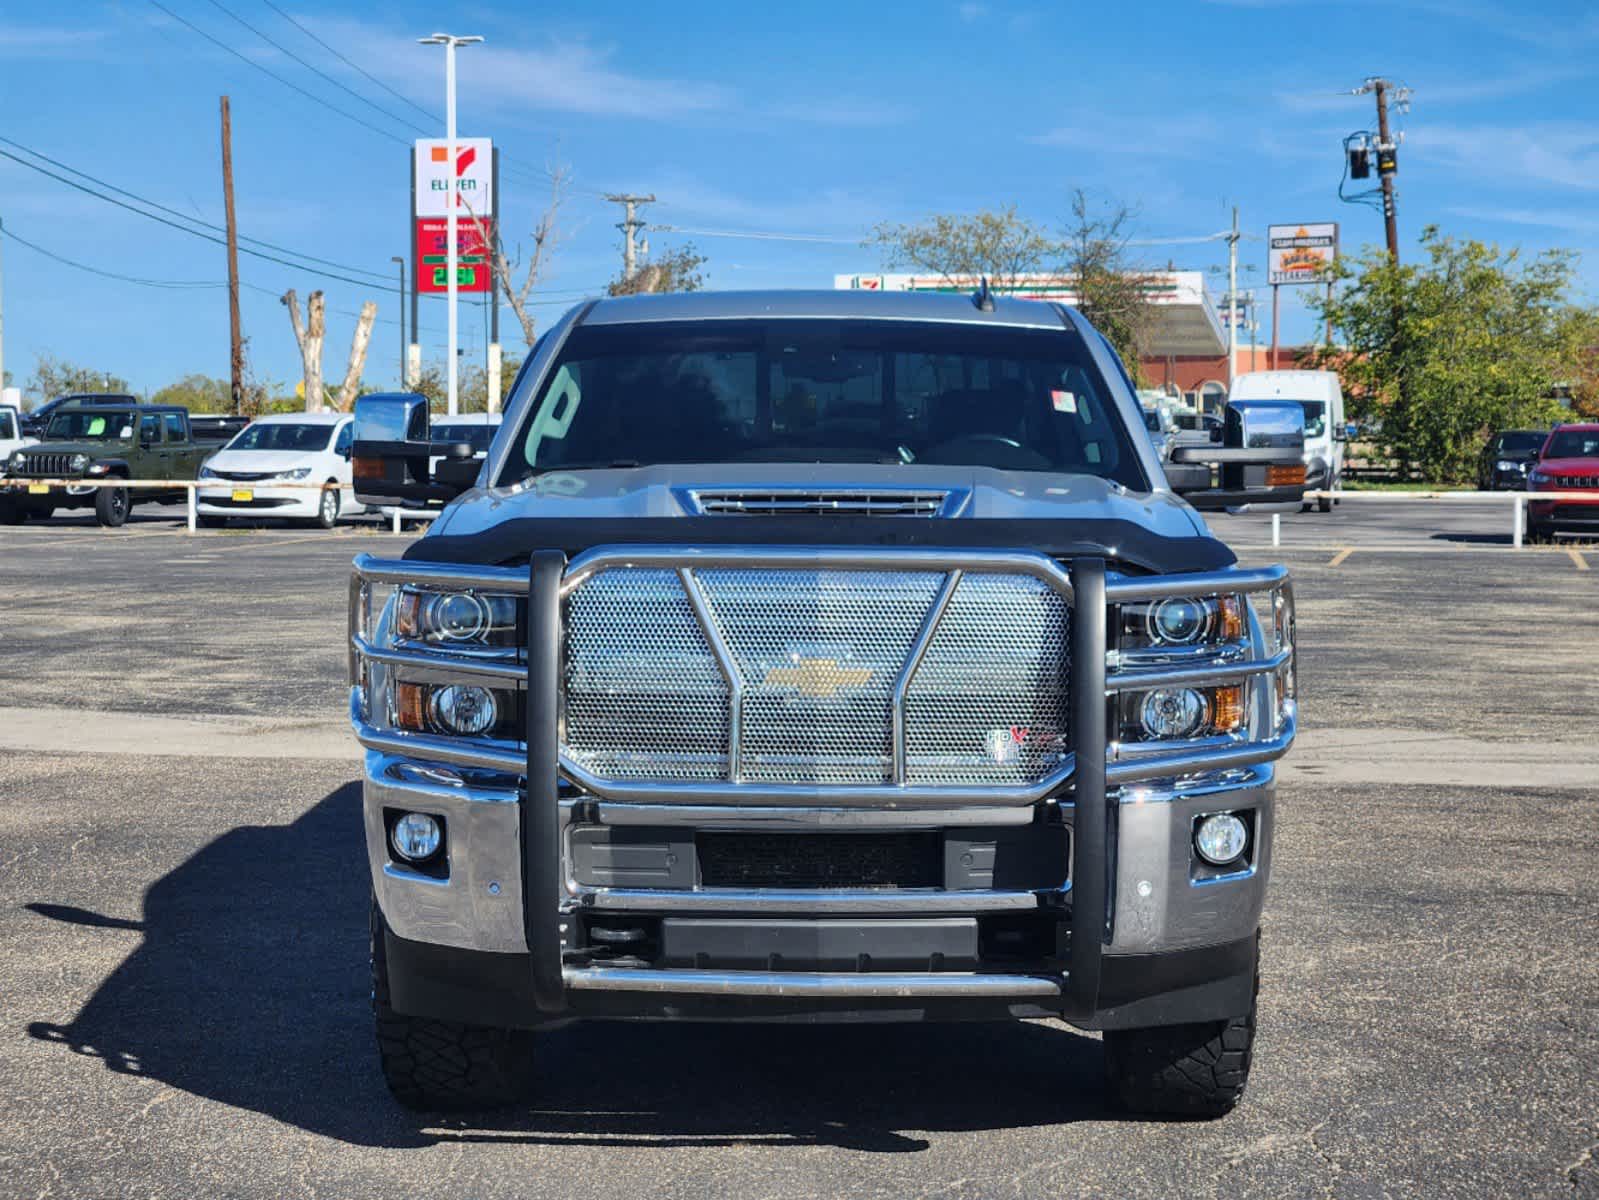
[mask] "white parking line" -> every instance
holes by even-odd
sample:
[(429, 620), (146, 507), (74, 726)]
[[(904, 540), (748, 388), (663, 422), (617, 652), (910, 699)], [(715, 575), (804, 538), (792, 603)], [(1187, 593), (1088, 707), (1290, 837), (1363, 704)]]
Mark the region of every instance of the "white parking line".
[(1339, 552), (1327, 565), (1334, 568), (1338, 567), (1350, 557), (1355, 551), (1353, 547), (1346, 547)]
[(1587, 571), (1590, 569), (1588, 564), (1582, 555), (1575, 548), (1568, 548), (1567, 552), (1578, 571)]

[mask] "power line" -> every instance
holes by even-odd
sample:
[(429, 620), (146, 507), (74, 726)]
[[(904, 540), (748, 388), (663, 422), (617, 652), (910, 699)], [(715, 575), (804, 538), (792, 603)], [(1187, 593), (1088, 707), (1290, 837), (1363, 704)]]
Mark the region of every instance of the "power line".
[(159, 280), (127, 275), (95, 267), (72, 259), (50, 250), (19, 235), (10, 227), (0, 228), (0, 234), (12, 241), (58, 263), (99, 276), (138, 285), (170, 289), (212, 289), (226, 287), (225, 283), (220, 282), (185, 280)]
[(305, 60), (239, 16), (217, 0), (208, 0), (214, 7), (271, 46), (325, 81), (386, 117), (426, 137), (428, 131), (407, 118), (398, 116)]
[(271, 0), (263, 0), (263, 3), (329, 53), (367, 79), (436, 124), (443, 123), (435, 113), (430, 112), (368, 72), (318, 36)]
[[(139, 208), (32, 163), (6, 150), (0, 150), (0, 156), (9, 159), (85, 193), (169, 227), (219, 245), (226, 245), (225, 239), (185, 225)], [(383, 291), (394, 292), (399, 290), (392, 284), (377, 284), (329, 271), (308, 267), (302, 263), (245, 247), (240, 247), (241, 251), (254, 257), (291, 267), (306, 273)]]
[(174, 12), (159, 0), (148, 0), (154, 7), (211, 43), (325, 109), (357, 124), (391, 141), (409, 146), (409, 141), (390, 131), (379, 127), (361, 117), (339, 108), (253, 59)]
[[(60, 169), (88, 180), (107, 190), (190, 223), (225, 234), (224, 226), (188, 215), (178, 210), (119, 187), (107, 181), (69, 165), (4, 136), (0, 136), (0, 142)], [(297, 250), (240, 234), (239, 240), (340, 270), (370, 275), (377, 279), (386, 280), (386, 275), (335, 261), (323, 259)]]

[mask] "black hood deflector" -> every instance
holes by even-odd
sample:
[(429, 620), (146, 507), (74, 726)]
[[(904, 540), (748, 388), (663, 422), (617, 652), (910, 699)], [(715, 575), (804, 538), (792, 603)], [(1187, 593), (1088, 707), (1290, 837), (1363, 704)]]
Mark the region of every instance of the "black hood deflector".
[(570, 558), (595, 547), (621, 544), (723, 546), (809, 546), (1033, 550), (1058, 559), (1091, 556), (1147, 573), (1183, 573), (1223, 569), (1237, 562), (1234, 553), (1217, 539), (1196, 535), (1179, 539), (1159, 536), (1132, 521), (1030, 518), (966, 519), (807, 515), (803, 516), (711, 516), (603, 518), (512, 518), (486, 531), (460, 536), (426, 535), (407, 548), (405, 559), (480, 565), (523, 565), (537, 549), (559, 549)]

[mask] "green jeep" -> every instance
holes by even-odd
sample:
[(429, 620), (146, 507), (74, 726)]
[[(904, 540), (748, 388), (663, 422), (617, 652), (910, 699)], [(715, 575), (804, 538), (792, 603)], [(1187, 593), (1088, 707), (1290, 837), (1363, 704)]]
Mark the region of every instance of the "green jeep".
[[(58, 508), (92, 507), (101, 526), (122, 526), (135, 502), (179, 503), (186, 499), (186, 489), (106, 487), (99, 484), (112, 479), (172, 481), (176, 484), (195, 480), (202, 461), (222, 445), (222, 440), (195, 440), (190, 430), (188, 410), (177, 406), (135, 404), (117, 405), (67, 403), (53, 413), (42, 442), (15, 451), (4, 465), (4, 489), (0, 491), (0, 523), (20, 524), (32, 516), (49, 516)], [(84, 480), (81, 485), (56, 481)]]

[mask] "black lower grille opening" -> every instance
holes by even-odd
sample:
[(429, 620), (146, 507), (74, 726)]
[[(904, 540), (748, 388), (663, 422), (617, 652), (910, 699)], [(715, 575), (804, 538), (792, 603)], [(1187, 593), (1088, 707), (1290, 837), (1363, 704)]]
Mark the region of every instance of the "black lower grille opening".
[(935, 833), (859, 834), (775, 834), (699, 833), (696, 842), (702, 887), (807, 888), (941, 888), (943, 880), (940, 834)]
[(989, 915), (979, 918), (979, 949), (982, 960), (988, 963), (1036, 963), (1063, 957), (1067, 950), (1064, 938), (1068, 927), (1062, 914), (1053, 910), (1027, 913)]

